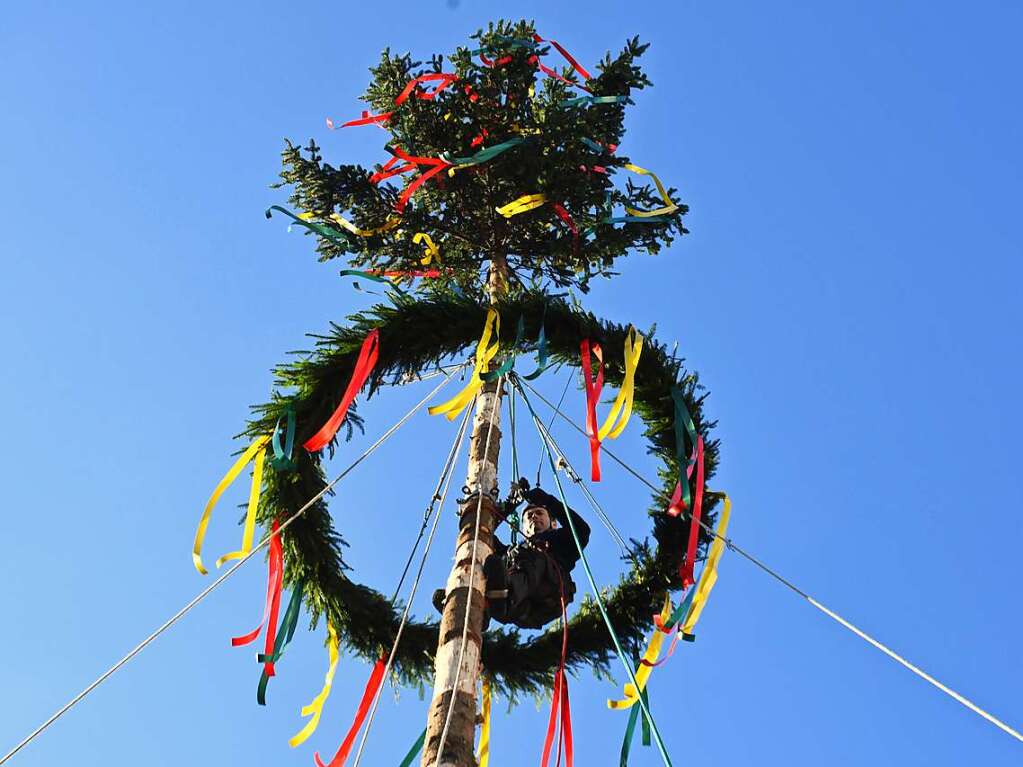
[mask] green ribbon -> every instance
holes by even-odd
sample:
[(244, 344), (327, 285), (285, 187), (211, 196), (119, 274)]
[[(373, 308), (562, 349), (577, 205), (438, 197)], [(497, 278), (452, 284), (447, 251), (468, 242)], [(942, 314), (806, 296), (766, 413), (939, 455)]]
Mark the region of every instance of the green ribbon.
[[(640, 706), (634, 705), (631, 709), (630, 714), (621, 749), (620, 758), (620, 767), (627, 767), (629, 754), (636, 725), (642, 710)], [(642, 741), (644, 746), (651, 746), (651, 735), (649, 721), (645, 715), (642, 719)], [(644, 689), (641, 694), (649, 709), (649, 702), (646, 689)]]
[(296, 223), (328, 239), (341, 246), (347, 251), (353, 251), (355, 248), (352, 242), (338, 231), (329, 227), (310, 221), (303, 220), (283, 207), (276, 205), (272, 205), (265, 212), (266, 219), (271, 219), (273, 210), (278, 211), (293, 219)]
[(697, 442), (697, 434), (693, 421), (684, 401), (682, 390), (677, 386), (672, 386), (671, 393), (674, 405), (674, 431), (676, 447), (676, 457), (680, 472), (679, 482), (682, 488), (682, 499), (686, 509), (690, 508), (691, 501), (689, 484), (686, 469), (692, 461), (686, 457), (683, 430), (683, 426), (688, 433), (691, 449), (695, 450)]
[[(300, 611), (302, 597), (304, 589), (305, 579), (303, 578), (297, 582), (292, 591), (289, 602), (274, 644), (273, 653), (268, 656), (262, 653), (256, 655), (259, 663), (274, 663), (282, 657), (284, 650), (293, 637), (295, 632)], [(269, 677), (264, 666), (257, 689), (257, 701), (259, 705), (266, 706), (265, 697)]]
[(531, 40), (518, 38), (502, 35), (495, 35), (495, 37), (503, 42), (509, 43), (513, 47), (522, 47), (532, 49), (538, 48), (538, 43)]
[[(691, 587), (682, 602), (677, 606), (663, 625), (665, 632), (669, 631), (688, 614), (693, 598), (696, 589)], [(695, 636), (683, 633), (681, 637), (687, 641), (695, 641)]]
[(364, 271), (349, 269), (339, 271), (339, 276), (353, 276), (384, 284), (392, 288), (400, 294), (407, 295), (400, 287), (389, 278), (369, 273)]
[(627, 101), (627, 96), (582, 96), (563, 100), (560, 105), (563, 107), (577, 106), (585, 104), (604, 104), (621, 103)]
[(549, 367), (548, 362), (548, 353), (547, 342), (545, 334), (545, 321), (547, 306), (545, 302), (543, 310), (537, 345), (537, 369), (529, 375), (523, 376), (524, 380), (535, 380)]
[(505, 151), (526, 141), (525, 137), (516, 137), (479, 151), (473, 155), (465, 157), (452, 157), (446, 152), (441, 154), (441, 158), (450, 163), (456, 165), (474, 165), (483, 163), (492, 159)]
[(424, 729), (410, 749), (398, 767), (409, 767), (411, 765), (422, 748), (425, 741), (426, 733), (425, 727)]
[(607, 150), (602, 145), (595, 141), (591, 139), (584, 137), (580, 137), (581, 142), (593, 151), (599, 153), (603, 153)]
[(297, 468), (297, 463), (292, 459), (294, 444), (296, 420), (294, 409), (289, 406), (286, 411), (286, 434), (283, 448), (280, 439), (280, 430), (281, 420), (284, 416), (279, 417), (275, 426), (272, 439), (272, 448), (275, 456), (271, 460), (271, 466), (278, 471), (290, 471)]

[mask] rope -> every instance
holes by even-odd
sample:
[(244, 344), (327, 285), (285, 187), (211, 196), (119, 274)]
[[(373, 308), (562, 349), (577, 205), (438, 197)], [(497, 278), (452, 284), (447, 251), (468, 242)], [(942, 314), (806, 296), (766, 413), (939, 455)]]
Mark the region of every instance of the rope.
[[(791, 582), (729, 539), (721, 536), (701, 520), (699, 524), (709, 533), (723, 542), (729, 549), (734, 551), (839, 624), (967, 708), (985, 719), (1018, 741), (1023, 742), (1023, 734), (975, 704), (964, 696), (940, 682), (838, 614), (829, 609)], [(656, 486), (602, 445), (601, 449), (620, 465), (656, 493), (661, 493), (662, 489)], [(522, 382), (559, 415), (581, 433), (585, 435), (585, 431), (560, 410), (548, 401), (527, 382)], [(688, 511), (682, 512), (688, 516)]]
[(592, 508), (616, 542), (624, 559), (628, 559), (635, 564), (639, 564), (634, 554), (602, 507), (579, 476), (558, 445), (554, 444), (551, 437), (551, 446), (557, 455), (556, 467), (564, 470), (569, 479), (580, 488)]
[[(467, 593), (467, 600), (458, 657), (451, 692), (451, 697), (436, 755), (436, 764), (440, 765), (453, 713), (460, 677), (461, 668), (467, 643), (472, 590), (475, 576), (478, 541), (479, 541), (480, 519), (484, 489), (480, 484), (477, 489), (478, 503), (474, 523), (474, 534), (471, 552), (471, 557)], [(497, 401), (492, 406), (483, 454), (485, 460), (489, 454), (489, 450), (495, 417), (500, 408), (500, 396), (504, 375), (498, 378), (494, 395)]]
[[(564, 400), (573, 377), (571, 371), (569, 375), (566, 379), (565, 385), (558, 402), (556, 410), (561, 407)], [(535, 486), (540, 486), (540, 477), (543, 460), (543, 453), (541, 452), (538, 463)], [(555, 415), (553, 412), (548, 427), (548, 431), (552, 428)], [(535, 389), (527, 382), (526, 383), (534, 393)], [(553, 407), (545, 398), (544, 402)]]
[[(457, 460), (457, 456), (461, 448), (472, 409), (468, 407), (446, 460), (429, 506), (429, 515), (433, 517), (433, 522), (415, 578), (413, 582), (389, 656), (384, 669), (384, 679), (390, 673), (393, 663), (425, 566), (435, 535), (449, 488), (453, 469)], [(372, 726), (382, 692), (382, 686), (377, 689), (355, 759), (353, 767), (358, 767)], [(433, 514), (435, 505), (438, 500), (437, 513)]]
[[(257, 544), (250, 552), (240, 559), (194, 598), (137, 645), (129, 652), (39, 726), (0, 759), (0, 765), (4, 764), (118, 670), (125, 665), (164, 632), (176, 623), (239, 569), (248, 560), (267, 545), (274, 536), (272, 532)], [(400, 428), (417, 411), (450, 381), (452, 377), (447, 377), (367, 449), (352, 463), (279, 526), (277, 536), (311, 506), (328, 492)]]
[[(566, 514), (569, 530), (570, 530), (601, 615), (612, 639), (617, 654), (629, 677), (632, 684), (637, 690), (641, 689), (632, 666), (623, 649), (606, 610), (601, 592), (596, 583), (576, 530), (571, 514)], [(560, 476), (556, 469), (552, 450), (549, 442), (550, 436), (544, 429), (543, 423), (536, 414), (526, 393), (520, 388), (523, 400), (529, 409), (539, 434), (543, 438), (545, 450), (562, 502), (567, 510), (568, 506)], [(650, 724), (658, 750), (666, 767), (673, 767), (658, 728), (646, 700), (641, 695), (638, 701), (647, 720)], [(512, 380), (518, 386), (518, 376)]]
[[(392, 607), (400, 591), (419, 545), (428, 526), (436, 504), (439, 500), (443, 507), (444, 496), (441, 492), (441, 487), (452, 467), (454, 462), (453, 453), (449, 454), (428, 506), (425, 512), (420, 530), (404, 567), (402, 574), (390, 600)], [(461, 427), (456, 437), (460, 440), (465, 428)], [(446, 494), (446, 484), (444, 488)]]

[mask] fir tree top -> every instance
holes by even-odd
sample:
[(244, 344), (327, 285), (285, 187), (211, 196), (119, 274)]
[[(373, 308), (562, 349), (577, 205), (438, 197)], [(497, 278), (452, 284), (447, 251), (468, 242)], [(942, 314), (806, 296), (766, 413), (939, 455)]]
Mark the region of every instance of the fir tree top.
[[(492, 262), (506, 268), (511, 291), (530, 282), (586, 290), (593, 275), (612, 276), (615, 260), (638, 248), (652, 254), (686, 231), (681, 220), (688, 208), (676, 200), (675, 189), (657, 189), (617, 147), (623, 142), (625, 110), (633, 90), (651, 85), (637, 62), (647, 46), (633, 38), (614, 59), (608, 53), (593, 76), (556, 42), (542, 40), (532, 22), (498, 22), (472, 35), (473, 47), (459, 47), (449, 58), (435, 54), (428, 64), (384, 50), (363, 99), (371, 107), (358, 122), (387, 129), (389, 161), (371, 171), (353, 163), (335, 166), (325, 162), (315, 141), (302, 151), (289, 141), (283, 155), (282, 184), (291, 186), (290, 201), (317, 234), (321, 261), (346, 255), (355, 268), (407, 273), (423, 269), (425, 234), (440, 248), (440, 279), (420, 281), (421, 290), (443, 290), (452, 284), (475, 296), (486, 289), (485, 267)], [(504, 207), (519, 200), (523, 213)], [(556, 68), (559, 53), (569, 66)], [(614, 180), (626, 175), (624, 186)]]

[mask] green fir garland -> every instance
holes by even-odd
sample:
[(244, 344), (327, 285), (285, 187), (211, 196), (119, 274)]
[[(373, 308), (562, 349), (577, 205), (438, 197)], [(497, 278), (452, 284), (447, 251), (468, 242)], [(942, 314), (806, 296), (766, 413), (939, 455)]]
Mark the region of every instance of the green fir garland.
[[(330, 333), (316, 337), (316, 346), (308, 358), (276, 368), (276, 386), (295, 391), (258, 406), (246, 432), (251, 437), (270, 432), (281, 418), (295, 418), (297, 446), (318, 430), (335, 409), (349, 379), (362, 341), (374, 327), (380, 332), (380, 358), (366, 388), (370, 397), (385, 383), (399, 383), (447, 360), (473, 351), (485, 321), (486, 307), (456, 293), (438, 291), (432, 298), (415, 300), (391, 293), (392, 305), (380, 304), (350, 317), (348, 326), (332, 325)], [(661, 460), (662, 491), (653, 496), (649, 512), (655, 544), (634, 541), (635, 563), (605, 597), (609, 615), (628, 653), (637, 654), (666, 589), (679, 589), (678, 570), (690, 523), (663, 513), (680, 472), (676, 459), (671, 388), (679, 386), (699, 432), (705, 437), (706, 478), (713, 477), (718, 457), (718, 442), (707, 437), (714, 424), (703, 417), (703, 392), (696, 374), (684, 370), (683, 361), (649, 336), (636, 373), (634, 413), (643, 421), (650, 451)], [(337, 629), (343, 646), (371, 662), (392, 645), (402, 611), (378, 591), (354, 581), (341, 553), (346, 541), (334, 527), (325, 499), (319, 500), (283, 532), (286, 584), (304, 584), (304, 602), (314, 622), (326, 615)], [(625, 371), (621, 354), (628, 327), (602, 320), (561, 300), (528, 290), (496, 307), (502, 316), (502, 352), (512, 351), (519, 317), (523, 319), (527, 343), (538, 336), (542, 319), (551, 361), (579, 366), (579, 341), (589, 337), (605, 348), (605, 378), (610, 385), (620, 386)], [(560, 657), (560, 631), (553, 629), (528, 639), (515, 630), (496, 628), (485, 633), (481, 660), (496, 689), (513, 699), (519, 694), (541, 695), (550, 685)], [(258, 516), (263, 524), (288, 518), (327, 484), (319, 455), (295, 448), (294, 469), (267, 473)], [(608, 675), (614, 647), (591, 598), (583, 598), (570, 621), (567, 665), (571, 668), (587, 666)], [(431, 683), (439, 623), (409, 621), (395, 658), (394, 675), (405, 686)], [(363, 422), (352, 408), (346, 420), (348, 439)], [(707, 495), (704, 520), (713, 522), (715, 495)]]

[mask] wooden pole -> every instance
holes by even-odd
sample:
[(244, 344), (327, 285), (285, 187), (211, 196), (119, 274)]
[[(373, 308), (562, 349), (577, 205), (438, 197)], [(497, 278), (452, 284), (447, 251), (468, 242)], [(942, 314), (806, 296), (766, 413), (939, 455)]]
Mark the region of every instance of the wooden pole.
[[(477, 401), (469, 450), (469, 463), (466, 482), (468, 493), (461, 505), (454, 563), (446, 584), (446, 596), (435, 659), (435, 678), (421, 763), (423, 767), (475, 767), (476, 687), (480, 666), (485, 581), (482, 564), (493, 550), (493, 531), (497, 521), (498, 461), (500, 446), (500, 411), (503, 388), (495, 381), (484, 385)], [(492, 302), (506, 290), (507, 275), (504, 257), (496, 257), (492, 263), (487, 288)], [(438, 754), (449, 709), (453, 706), (442, 754)], [(474, 567), (472, 551), (479, 511), (479, 533)], [(460, 653), (467, 610), (468, 628), (464, 653)]]

